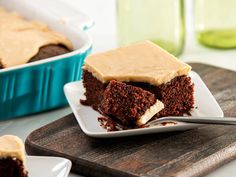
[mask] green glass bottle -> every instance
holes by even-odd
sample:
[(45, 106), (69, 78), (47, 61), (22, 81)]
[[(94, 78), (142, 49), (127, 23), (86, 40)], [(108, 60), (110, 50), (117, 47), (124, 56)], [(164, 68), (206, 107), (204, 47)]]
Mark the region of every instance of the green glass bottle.
[(120, 46), (143, 40), (150, 40), (162, 47), (171, 53), (177, 55), (181, 53), (183, 48), (184, 42), (184, 19), (183, 0), (117, 0), (117, 23), (118, 41), (118, 45)]
[(236, 0), (196, 0), (194, 5), (195, 9), (195, 26), (197, 37), (199, 42), (204, 45), (210, 47), (224, 49), (236, 48)]

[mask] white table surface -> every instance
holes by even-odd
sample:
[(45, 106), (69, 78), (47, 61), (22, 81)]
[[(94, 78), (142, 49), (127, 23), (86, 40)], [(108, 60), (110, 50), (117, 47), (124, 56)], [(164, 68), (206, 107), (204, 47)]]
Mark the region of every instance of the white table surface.
[[(115, 13), (116, 11), (115, 0), (61, 0), (68, 4), (72, 8), (82, 11), (90, 16), (95, 22), (95, 26), (91, 29), (88, 32), (93, 39), (94, 47), (93, 51), (94, 53), (102, 51), (116, 47), (116, 30)], [(187, 19), (186, 27), (186, 31), (187, 35), (186, 40), (185, 49), (183, 53), (179, 58), (187, 62), (198, 62), (210, 64), (217, 66), (223, 67), (228, 69), (236, 71), (236, 50), (221, 51), (207, 48), (201, 46), (195, 41), (192, 25), (192, 8), (191, 1), (189, 0), (186, 5), (188, 7), (186, 11), (186, 21)], [(9, 134), (13, 134), (18, 136), (25, 140), (25, 139), (29, 133), (38, 128), (62, 117), (72, 112), (69, 107), (62, 108), (34, 115), (28, 116), (13, 120), (0, 122), (0, 135)], [(219, 168), (215, 171), (206, 176), (208, 177), (230, 177), (235, 176), (232, 174), (236, 174), (236, 160), (235, 160)], [(70, 173), (69, 177), (78, 177), (79, 175), (74, 174)]]

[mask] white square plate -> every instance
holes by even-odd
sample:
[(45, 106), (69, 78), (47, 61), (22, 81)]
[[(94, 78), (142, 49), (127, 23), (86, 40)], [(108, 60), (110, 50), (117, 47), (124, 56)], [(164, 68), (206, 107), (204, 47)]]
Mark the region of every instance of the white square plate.
[[(98, 122), (97, 118), (101, 116), (98, 112), (92, 109), (91, 107), (82, 105), (80, 103), (80, 99), (85, 99), (84, 93), (84, 89), (81, 81), (76, 81), (78, 82), (73, 82), (69, 83), (64, 86), (64, 90), (66, 97), (73, 112), (83, 132), (89, 136), (94, 137), (104, 138), (109, 137), (116, 137), (136, 135), (144, 134), (166, 132), (187, 130), (201, 126), (199, 124), (183, 123), (179, 123), (175, 125), (167, 126), (160, 126), (143, 128), (126, 130), (118, 131), (108, 132), (103, 128), (101, 127), (99, 122)], [(191, 115), (197, 117), (205, 117), (209, 116), (214, 117), (219, 117), (219, 119), (223, 117), (223, 112), (213, 96), (200, 77), (196, 72), (191, 71), (190, 76), (194, 82), (194, 86), (195, 92), (194, 91), (195, 102), (194, 107), (198, 108), (191, 111)]]
[(72, 164), (70, 160), (64, 158), (56, 157), (37, 156), (27, 156), (26, 159), (27, 164), (26, 164), (29, 177), (67, 177), (70, 171), (71, 167)]

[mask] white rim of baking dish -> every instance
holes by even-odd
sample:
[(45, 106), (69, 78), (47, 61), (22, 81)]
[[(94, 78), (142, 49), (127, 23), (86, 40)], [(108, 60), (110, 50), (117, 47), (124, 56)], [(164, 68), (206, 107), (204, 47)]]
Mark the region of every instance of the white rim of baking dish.
[[(92, 49), (92, 40), (89, 34), (85, 31), (84, 30), (88, 29), (94, 25), (94, 21), (91, 19), (86, 15), (82, 13), (77, 11), (76, 13), (78, 18), (71, 21), (66, 24), (66, 25), (70, 30), (72, 33), (76, 34), (81, 37), (81, 41), (83, 41), (82, 46), (77, 49), (76, 49), (71, 52), (53, 57), (48, 58), (30, 63), (28, 63), (8, 68), (0, 69), (0, 74), (3, 73), (16, 70), (27, 68), (33, 66), (39, 65), (52, 62), (54, 61), (66, 59), (69, 57), (75, 56), (76, 55), (85, 53)], [(51, 9), (45, 9), (44, 12), (47, 15), (49, 15), (54, 18), (58, 15), (58, 13), (49, 11)], [(1, 3), (9, 3), (9, 7), (13, 5), (11, 4), (18, 1), (15, 0), (1, 0)], [(24, 2), (29, 3), (29, 7), (32, 6), (38, 6), (39, 4), (35, 3), (34, 5), (32, 1), (26, 1)], [(73, 23), (77, 23), (78, 25), (77, 26), (73, 25)], [(59, 4), (65, 6), (65, 8), (69, 8), (64, 5), (65, 4)], [(44, 5), (46, 4), (42, 4), (40, 5)], [(48, 1), (43, 1), (46, 2)]]

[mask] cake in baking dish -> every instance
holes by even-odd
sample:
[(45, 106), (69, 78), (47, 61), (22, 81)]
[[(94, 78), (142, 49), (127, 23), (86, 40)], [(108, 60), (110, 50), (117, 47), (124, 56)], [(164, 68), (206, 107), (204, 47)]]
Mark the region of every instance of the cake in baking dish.
[(36, 21), (28, 21), (23, 18), (18, 14), (14, 12), (10, 12), (5, 9), (0, 7), (0, 68), (7, 68), (23, 64), (30, 62), (48, 58), (56, 56), (70, 52), (72, 49), (72, 45), (70, 41), (64, 36), (48, 28), (46, 24)]
[[(157, 118), (165, 116), (181, 116), (184, 114), (189, 114), (194, 104), (194, 85), (189, 74), (191, 67), (187, 64), (179, 60), (150, 41), (144, 41), (127, 46), (101, 53), (92, 55), (86, 58), (83, 70), (83, 84), (85, 88), (85, 92), (86, 100), (81, 100), (81, 103), (85, 105), (91, 106), (95, 109), (109, 115), (104, 108), (105, 103), (111, 110), (114, 105), (105, 101), (103, 96), (107, 97), (107, 89), (111, 87), (109, 86), (113, 80), (137, 87), (154, 95), (155, 99), (151, 99), (149, 103), (144, 103), (145, 106), (149, 106), (155, 102), (154, 100), (158, 100), (164, 104), (164, 108), (157, 112), (153, 117)], [(125, 111), (121, 113), (111, 114), (114, 117), (119, 119), (122, 114), (124, 119), (129, 119), (129, 116), (125, 116), (126, 114), (125, 109), (119, 108), (119, 110)], [(113, 98), (120, 99), (121, 95), (120, 95), (124, 90), (121, 92), (108, 93)], [(133, 97), (131, 98), (126, 98), (133, 100), (136, 94), (127, 94), (127, 97)], [(122, 105), (127, 106), (128, 103)]]

